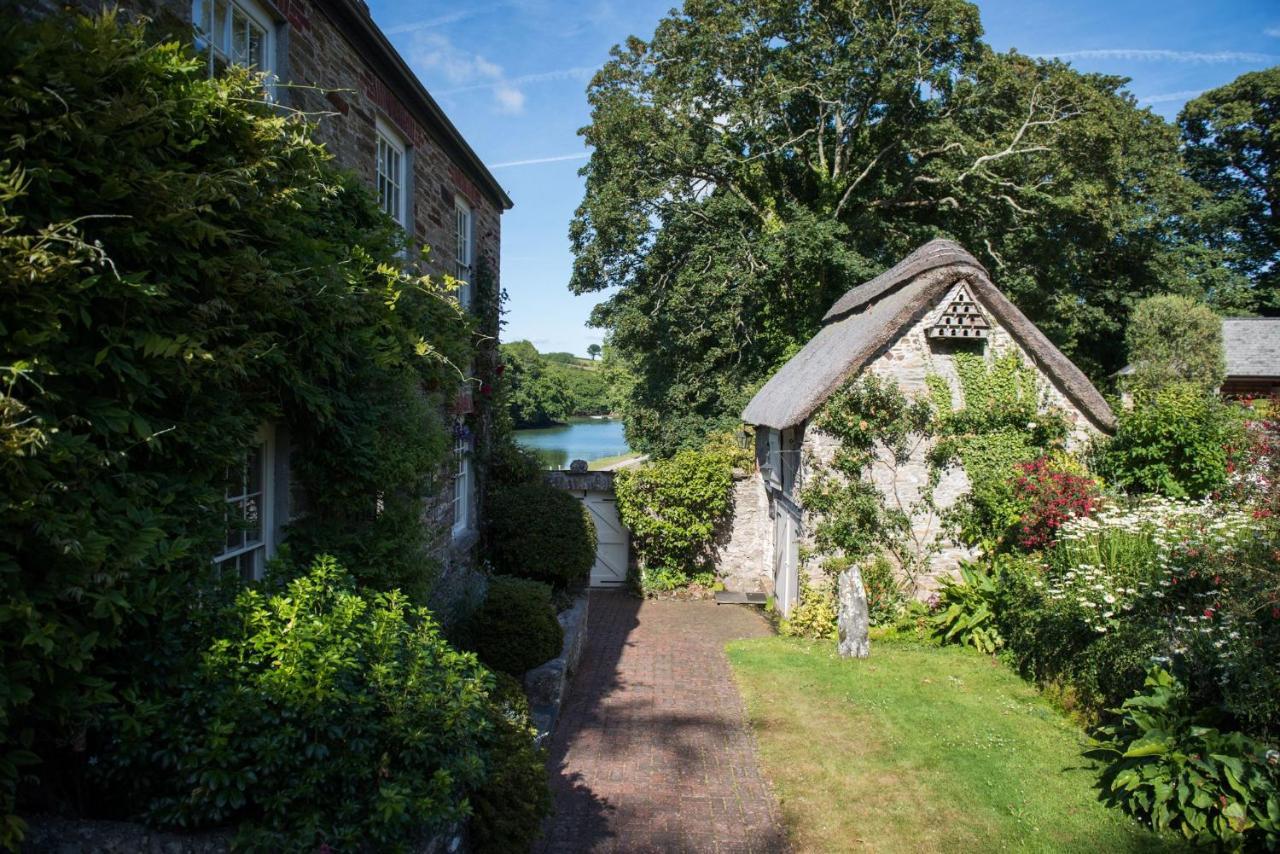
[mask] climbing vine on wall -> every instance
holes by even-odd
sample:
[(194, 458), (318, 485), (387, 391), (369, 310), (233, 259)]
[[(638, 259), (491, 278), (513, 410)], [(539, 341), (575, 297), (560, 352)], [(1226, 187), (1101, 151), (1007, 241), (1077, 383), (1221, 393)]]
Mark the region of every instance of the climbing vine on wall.
[[(839, 442), (830, 462), (812, 460), (814, 472), (800, 499), (814, 516), (814, 553), (843, 558), (831, 565), (865, 564), (876, 555), (891, 557), (911, 595), (942, 545), (940, 534), (950, 533), (970, 545), (994, 542), (1018, 521), (1018, 497), (1014, 488), (1018, 464), (1033, 460), (1061, 444), (1067, 430), (1061, 414), (1044, 408), (1038, 374), (1014, 353), (987, 360), (977, 353), (958, 353), (954, 361), (962, 404), (955, 407), (951, 385), (940, 373), (927, 376), (928, 395), (908, 397), (894, 380), (868, 373), (852, 380), (831, 396), (815, 421), (817, 428)], [(935, 489), (948, 468), (962, 465), (972, 488), (956, 505), (941, 514), (935, 502)], [(924, 458), (927, 470), (923, 484), (915, 467)]]
[[(830, 397), (815, 422), (820, 430), (838, 440), (838, 447), (828, 465), (817, 465), (811, 483), (801, 492), (802, 503), (817, 519), (813, 532), (815, 552), (842, 556), (850, 562), (862, 562), (884, 551), (894, 559), (914, 592), (915, 583), (936, 550), (936, 540), (928, 523), (919, 526), (913, 519), (934, 517), (933, 490), (937, 483), (936, 471), (923, 486), (907, 484), (905, 468), (928, 448), (938, 427), (932, 403), (927, 397), (909, 398), (894, 381), (869, 373), (846, 384)], [(868, 477), (878, 480), (885, 488), (878, 488)]]
[(953, 358), (962, 398), (961, 408), (953, 407), (951, 387), (941, 375), (932, 374), (926, 379), (937, 413), (937, 442), (930, 455), (931, 464), (938, 469), (961, 465), (969, 481), (971, 489), (945, 514), (951, 532), (963, 543), (990, 551), (1002, 548), (1005, 537), (1020, 516), (1021, 503), (1014, 488), (1018, 467), (1063, 446), (1067, 430), (1063, 414), (1045, 405), (1037, 371), (1012, 352), (988, 361), (977, 353), (959, 353)]

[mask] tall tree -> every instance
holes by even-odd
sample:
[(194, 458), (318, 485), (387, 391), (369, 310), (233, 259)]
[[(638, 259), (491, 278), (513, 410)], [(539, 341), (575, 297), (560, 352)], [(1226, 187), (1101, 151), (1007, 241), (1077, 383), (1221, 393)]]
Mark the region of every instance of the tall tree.
[(1069, 354), (1097, 376), (1121, 366), (1121, 330), (1132, 300), (1164, 290), (1198, 292), (1200, 271), (1212, 269), (1212, 257), (1185, 251), (1173, 229), (1178, 213), (1192, 209), (1198, 188), (1180, 175), (1176, 130), (1122, 92), (1123, 78), (1080, 74), (1061, 63), (992, 52), (983, 42), (977, 9), (963, 0), (688, 0), (682, 10), (661, 21), (652, 40), (628, 39), (588, 89), (593, 121), (581, 132), (595, 151), (584, 170), (587, 192), (570, 229), (576, 258), (571, 287), (576, 293), (618, 288), (592, 315), (635, 380), (624, 411), (630, 440), (642, 450), (668, 452), (733, 423), (751, 391), (816, 330), (824, 310), (845, 289), (877, 273), (932, 236), (952, 235), (978, 254), (1004, 289)]
[(1206, 222), (1208, 241), (1231, 252), (1234, 268), (1250, 277), (1254, 286), (1242, 307), (1269, 314), (1280, 314), (1280, 174), (1280, 65), (1266, 70), (1245, 74), (1226, 85), (1205, 93), (1187, 104), (1178, 119), (1185, 144), (1185, 155), (1192, 177), (1210, 191), (1216, 204)]

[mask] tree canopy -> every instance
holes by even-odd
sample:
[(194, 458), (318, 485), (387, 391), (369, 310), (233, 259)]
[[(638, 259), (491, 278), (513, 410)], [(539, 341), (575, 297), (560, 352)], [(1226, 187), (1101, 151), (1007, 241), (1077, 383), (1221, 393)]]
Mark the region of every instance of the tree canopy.
[(627, 39), (590, 84), (591, 123), (581, 132), (594, 151), (585, 169), (586, 193), (569, 231), (576, 257), (570, 288), (578, 293), (618, 288), (592, 315), (635, 378), (624, 413), (632, 446), (659, 453), (694, 444), (709, 431), (732, 426), (753, 389), (816, 331), (823, 312), (844, 290), (875, 275), (933, 236), (952, 236), (980, 257), (1002, 289), (1072, 358), (1096, 377), (1122, 366), (1122, 327), (1134, 300), (1167, 290), (1200, 295), (1218, 277), (1215, 251), (1188, 243), (1180, 232), (1205, 194), (1181, 172), (1177, 130), (1123, 92), (1124, 78), (1076, 72), (1064, 63), (993, 51), (984, 43), (977, 8), (961, 0), (837, 0), (821, 4), (800, 0), (691, 1), (659, 23), (652, 40)]
[(1280, 313), (1280, 178), (1275, 171), (1280, 163), (1280, 65), (1266, 70), (1244, 74), (1231, 83), (1205, 93), (1187, 104), (1178, 119), (1185, 142), (1185, 156), (1192, 176), (1212, 193), (1216, 206), (1205, 236), (1210, 242), (1231, 252), (1232, 267), (1251, 277), (1255, 285), (1243, 302), (1245, 308), (1268, 313)]

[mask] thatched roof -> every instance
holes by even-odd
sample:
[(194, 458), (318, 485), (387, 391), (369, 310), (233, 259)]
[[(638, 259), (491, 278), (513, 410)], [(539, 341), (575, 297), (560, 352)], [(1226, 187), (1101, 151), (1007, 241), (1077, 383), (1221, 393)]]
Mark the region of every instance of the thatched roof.
[(783, 430), (809, 419), (834, 391), (891, 345), (900, 334), (924, 316), (958, 280), (967, 279), (977, 300), (1015, 338), (1035, 363), (1100, 430), (1113, 430), (1115, 417), (1097, 389), (991, 282), (986, 269), (957, 243), (934, 239), (879, 276), (849, 291), (826, 313), (821, 330), (761, 388), (742, 413), (744, 422)]

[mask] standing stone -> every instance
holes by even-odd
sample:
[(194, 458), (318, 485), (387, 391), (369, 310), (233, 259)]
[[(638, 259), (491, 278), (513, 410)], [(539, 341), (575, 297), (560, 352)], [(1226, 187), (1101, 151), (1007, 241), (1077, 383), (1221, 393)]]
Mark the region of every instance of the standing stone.
[(859, 567), (855, 564), (838, 576), (838, 614), (837, 618), (838, 636), (838, 653), (843, 657), (867, 658), (869, 654), (869, 616), (867, 598)]

